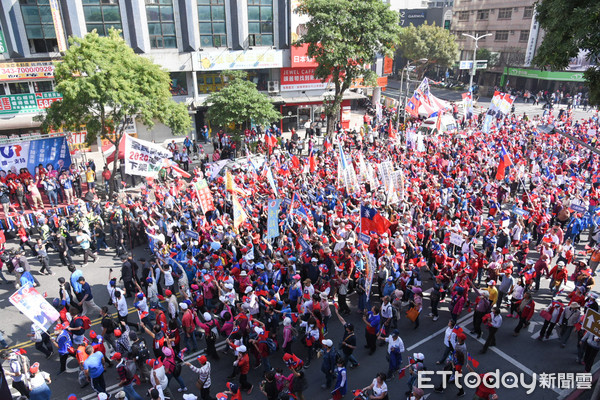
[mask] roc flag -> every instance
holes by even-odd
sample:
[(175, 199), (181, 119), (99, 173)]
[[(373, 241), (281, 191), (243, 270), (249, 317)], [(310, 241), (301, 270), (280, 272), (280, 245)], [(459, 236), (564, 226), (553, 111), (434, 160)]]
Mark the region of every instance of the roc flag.
[(470, 361), (473, 367), (474, 368), (478, 368), (479, 364), (479, 362), (473, 358), (471, 356), (469, 352), (468, 355), (468, 361)]
[(316, 159), (314, 155), (314, 149), (311, 149), (309, 156), (309, 169), (311, 173), (314, 173), (316, 169)]
[(290, 214), (292, 215), (296, 215), (301, 218), (308, 222), (310, 221), (309, 216), (309, 214), (307, 210), (299, 196), (295, 193), (294, 193), (290, 207), (291, 207), (291, 211)]
[(406, 369), (409, 367), (406, 367), (402, 368), (399, 372), (398, 379), (402, 379), (405, 375), (406, 373)]
[(325, 137), (323, 143), (323, 145), (325, 152), (326, 153), (332, 150), (332, 146), (328, 138), (329, 137)]
[(277, 142), (277, 140), (272, 134), (270, 129), (268, 129), (265, 134), (265, 140), (269, 148), (269, 152), (271, 152), (272, 148), (276, 146)]
[(291, 161), (294, 169), (296, 169), (300, 168), (300, 161), (297, 156), (290, 154)]
[(502, 145), (500, 150), (499, 157), (500, 158), (496, 176), (497, 181), (498, 180), (503, 180), (505, 177), (505, 172), (506, 168), (512, 165), (512, 163), (508, 154), (504, 146)]
[(384, 234), (391, 225), (391, 222), (379, 214), (379, 212), (373, 208), (366, 206), (361, 206), (361, 231), (364, 232), (374, 231), (380, 234)]

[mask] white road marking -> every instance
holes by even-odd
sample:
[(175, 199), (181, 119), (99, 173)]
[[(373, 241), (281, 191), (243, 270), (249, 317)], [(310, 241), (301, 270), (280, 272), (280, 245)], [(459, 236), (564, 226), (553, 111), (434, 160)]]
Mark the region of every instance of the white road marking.
[[(406, 349), (407, 353), (413, 350), (437, 336), (444, 333), (446, 329), (447, 325), (445, 327), (438, 331), (426, 337), (420, 341), (411, 346)], [(468, 320), (473, 317), (472, 316), (473, 313), (469, 313), (464, 316), (457, 321), (459, 326), (461, 326), (463, 322)]]

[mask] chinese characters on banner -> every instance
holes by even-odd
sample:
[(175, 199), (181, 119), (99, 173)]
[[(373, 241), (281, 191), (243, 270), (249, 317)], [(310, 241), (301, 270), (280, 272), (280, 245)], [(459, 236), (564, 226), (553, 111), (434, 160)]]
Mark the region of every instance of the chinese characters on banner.
[(10, 296), (9, 300), (16, 308), (33, 322), (36, 326), (46, 332), (59, 317), (58, 311), (49, 303), (45, 299), (36, 289), (30, 286), (24, 286)]
[(57, 170), (61, 170), (67, 168), (71, 165), (71, 159), (65, 136), (52, 138), (7, 144), (0, 146), (0, 169), (6, 171), (14, 169), (16, 173), (22, 168), (27, 168), (32, 174), (36, 175), (36, 168), (40, 163), (46, 167), (49, 163)]
[(212, 194), (208, 186), (206, 179), (202, 179), (195, 182), (194, 186), (196, 190), (198, 199), (203, 213), (205, 214), (210, 211), (215, 210)]
[(281, 203), (281, 199), (270, 199), (268, 202), (268, 226), (267, 239), (275, 238), (279, 236), (279, 208)]
[(159, 145), (146, 141), (134, 138), (125, 134), (125, 173), (131, 175), (136, 175), (157, 178), (159, 170), (163, 167), (163, 159), (171, 157), (171, 152)]
[(34, 113), (49, 108), (53, 102), (58, 101), (62, 99), (62, 95), (57, 92), (45, 92), (43, 93), (34, 93), (0, 96), (0, 114)]
[(371, 292), (372, 282), (374, 274), (376, 267), (376, 261), (374, 255), (373, 255), (369, 253), (367, 259), (366, 268), (367, 268), (366, 272), (365, 293), (367, 297), (368, 299), (369, 297)]
[(489, 133), (490, 130), (495, 121), (499, 116), (508, 114), (514, 101), (515, 97), (507, 93), (503, 93), (496, 91), (492, 99), (491, 104), (486, 114), (482, 128), (482, 132)]
[(306, 43), (299, 46), (291, 46), (291, 67), (317, 67), (318, 63), (312, 58), (307, 55), (309, 44)]
[(31, 79), (39, 79), (43, 78), (48, 79), (54, 78), (54, 74), (56, 61), (40, 61), (34, 62), (0, 63), (0, 81), (20, 80)]
[(315, 68), (313, 67), (306, 68), (281, 68), (280, 85), (280, 91), (304, 90), (309, 89), (307, 90), (326, 89), (329, 80), (323, 82), (314, 76)]

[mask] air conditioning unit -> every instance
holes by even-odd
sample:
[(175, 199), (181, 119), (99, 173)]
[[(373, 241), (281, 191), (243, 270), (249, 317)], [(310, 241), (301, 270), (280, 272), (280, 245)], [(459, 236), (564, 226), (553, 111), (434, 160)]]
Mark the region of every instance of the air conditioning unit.
[(268, 93), (274, 94), (279, 93), (279, 81), (268, 81)]

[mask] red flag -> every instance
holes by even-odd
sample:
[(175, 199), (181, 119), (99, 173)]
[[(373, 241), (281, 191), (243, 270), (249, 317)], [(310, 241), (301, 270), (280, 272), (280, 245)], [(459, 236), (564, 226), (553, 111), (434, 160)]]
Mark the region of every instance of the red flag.
[(442, 133), (442, 119), (441, 121), (442, 116), (442, 112), (441, 109), (438, 113), (438, 115), (436, 123), (436, 129), (438, 134)]
[(390, 119), (389, 126), (389, 139), (396, 139), (396, 131), (393, 129), (391, 120)]
[(292, 164), (295, 169), (298, 169), (300, 166), (300, 161), (297, 156), (293, 155), (291, 157)]
[(316, 169), (316, 160), (314, 156), (314, 149), (311, 149), (309, 156), (309, 169), (311, 173), (314, 173)]
[(325, 150), (325, 152), (327, 152), (331, 151), (332, 147), (332, 146), (327, 137), (325, 137), (323, 144), (323, 146)]
[(277, 140), (272, 134), (270, 130), (267, 130), (266, 134), (265, 135), (265, 140), (267, 144), (270, 149), (276, 146), (277, 142)]
[(468, 354), (468, 359), (472, 364), (473, 368), (478, 368), (479, 364), (479, 362), (473, 358), (472, 358), (470, 354)]
[(400, 369), (398, 376), (398, 379), (402, 379), (405, 375), (406, 373), (406, 369), (407, 367)]
[(376, 210), (372, 208), (364, 206), (361, 206), (361, 230), (364, 232), (374, 231), (380, 234), (384, 234), (391, 225), (391, 222), (385, 218)]
[(512, 162), (506, 150), (502, 144), (499, 155), (500, 157), (499, 163), (496, 175), (496, 179), (499, 180), (503, 180), (505, 177), (505, 172), (506, 168), (512, 165)]

